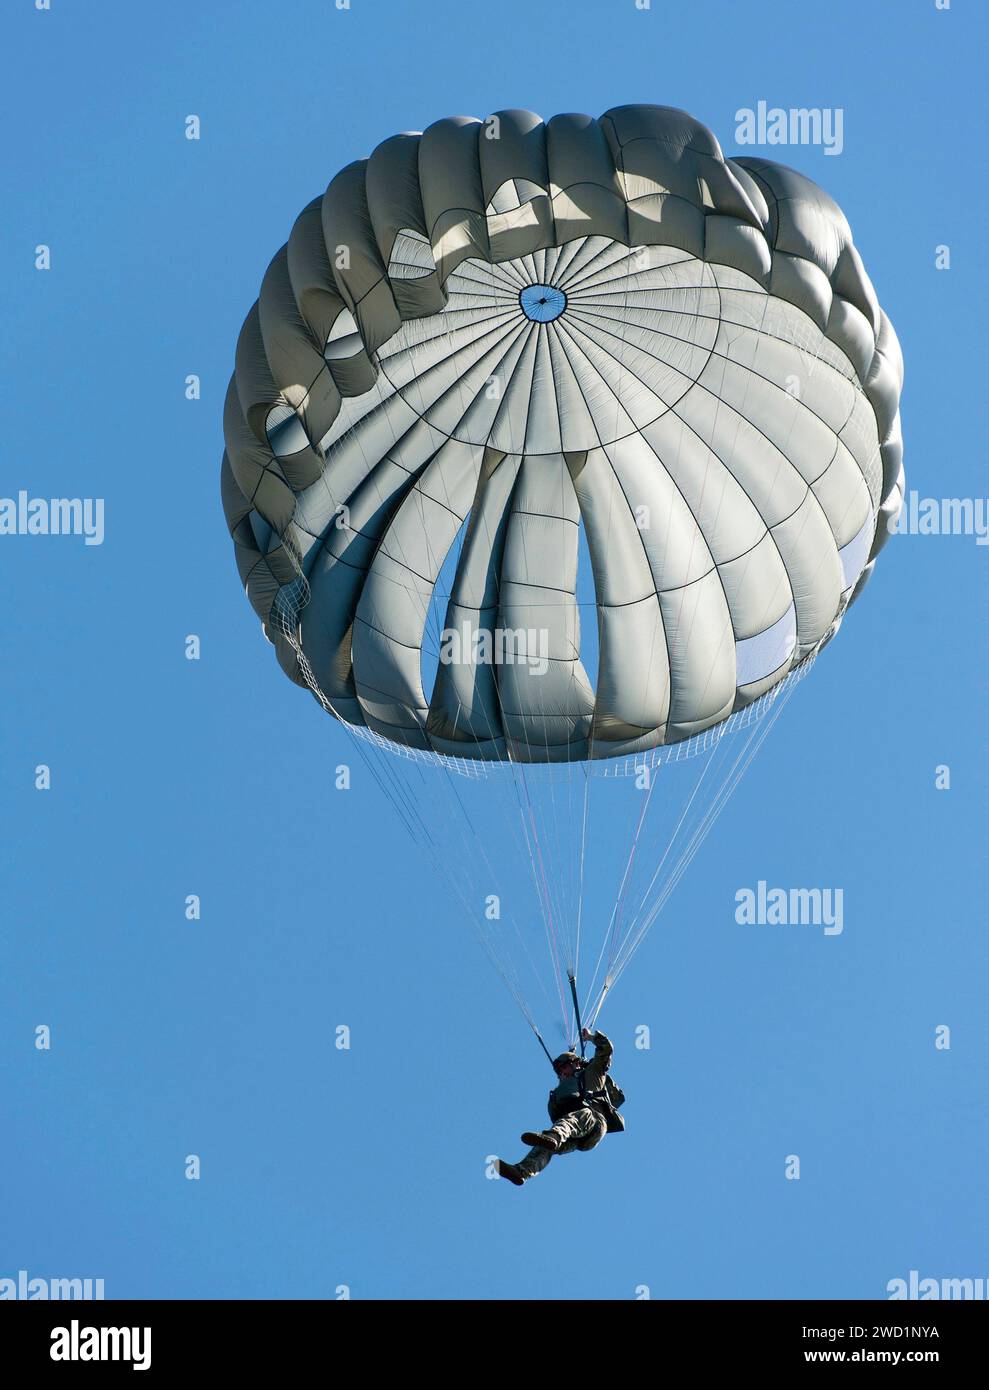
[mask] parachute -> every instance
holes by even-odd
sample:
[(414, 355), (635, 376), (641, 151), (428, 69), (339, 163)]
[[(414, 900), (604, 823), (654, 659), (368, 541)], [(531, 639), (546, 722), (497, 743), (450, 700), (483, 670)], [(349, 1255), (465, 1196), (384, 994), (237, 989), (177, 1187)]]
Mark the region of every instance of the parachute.
[[(224, 414), (223, 502), (241, 579), (285, 673), (345, 726), (400, 817), (457, 899), (541, 1042), (534, 996), (542, 992), (569, 1043), (568, 997), (590, 929), (593, 974), (584, 984), (584, 1018), (590, 1025), (789, 698), (865, 587), (902, 503), (901, 354), (839, 207), (807, 177), (762, 158), (725, 159), (714, 134), (681, 110), (626, 105), (596, 118), (505, 110), (483, 121), (458, 117), (389, 139), (345, 169), (303, 211), (269, 268), (240, 336)], [(525, 891), (506, 865), (522, 865)]]

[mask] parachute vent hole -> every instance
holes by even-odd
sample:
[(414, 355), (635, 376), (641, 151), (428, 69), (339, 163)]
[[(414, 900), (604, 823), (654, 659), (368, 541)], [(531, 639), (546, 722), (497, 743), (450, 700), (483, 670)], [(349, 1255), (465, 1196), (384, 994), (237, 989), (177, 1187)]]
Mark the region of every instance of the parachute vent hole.
[(520, 307), (526, 318), (535, 323), (549, 323), (559, 318), (567, 307), (567, 296), (563, 290), (555, 286), (542, 284), (531, 284), (522, 289), (519, 296)]

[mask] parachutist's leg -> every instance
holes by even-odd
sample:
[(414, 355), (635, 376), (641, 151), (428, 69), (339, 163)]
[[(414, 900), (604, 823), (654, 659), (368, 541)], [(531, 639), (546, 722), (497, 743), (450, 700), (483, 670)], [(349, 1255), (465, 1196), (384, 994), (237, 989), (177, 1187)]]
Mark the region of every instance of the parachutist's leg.
[(548, 1165), (553, 1155), (549, 1150), (541, 1147), (533, 1147), (523, 1159), (516, 1165), (520, 1173), (527, 1179), (538, 1174)]
[(500, 1159), (497, 1159), (497, 1171), (499, 1176), (506, 1179), (516, 1186), (522, 1186), (526, 1180), (525, 1176), (517, 1166)]
[(530, 1146), (546, 1149), (552, 1154), (558, 1151), (559, 1145), (559, 1139), (555, 1134), (548, 1131), (537, 1132), (533, 1131), (525, 1131), (521, 1136), (522, 1141)]
[(606, 1130), (605, 1121), (596, 1111), (586, 1106), (570, 1113), (558, 1121), (546, 1132), (558, 1139), (557, 1153), (569, 1152), (576, 1148), (592, 1147)]
[(603, 1116), (593, 1112), (595, 1124), (593, 1129), (584, 1137), (576, 1142), (575, 1147), (584, 1153), (597, 1145), (607, 1133), (607, 1124)]
[[(587, 1106), (559, 1120), (547, 1133), (553, 1134), (559, 1141), (559, 1148), (554, 1151), (558, 1155), (579, 1151), (586, 1151), (596, 1146), (607, 1132), (606, 1122), (600, 1114)], [(539, 1173), (549, 1164), (554, 1152), (541, 1146), (534, 1146), (517, 1166), (518, 1170), (526, 1179)]]
[(555, 1151), (542, 1145), (534, 1145), (517, 1165), (505, 1165), (500, 1174), (515, 1182), (520, 1178), (523, 1182), (543, 1171), (554, 1155), (589, 1150), (597, 1145), (607, 1132), (607, 1126), (603, 1116), (589, 1107), (584, 1107), (560, 1119), (547, 1133), (552, 1134), (559, 1142), (559, 1146)]

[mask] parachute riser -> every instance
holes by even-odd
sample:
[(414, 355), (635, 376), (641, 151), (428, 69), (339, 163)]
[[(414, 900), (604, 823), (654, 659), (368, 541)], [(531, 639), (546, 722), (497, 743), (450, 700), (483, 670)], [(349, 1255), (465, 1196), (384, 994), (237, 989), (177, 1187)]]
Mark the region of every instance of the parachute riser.
[(542, 1049), (555, 1073), (555, 1068), (553, 1064), (553, 1058), (545, 1044), (545, 1043), (537, 1029), (533, 1027), (534, 1034), (539, 1044)]
[(580, 1045), (581, 1058), (585, 1058), (585, 1050), (586, 1046), (584, 1038), (575, 978), (573, 974), (568, 974), (568, 979), (570, 987), (575, 1016), (578, 1040)]

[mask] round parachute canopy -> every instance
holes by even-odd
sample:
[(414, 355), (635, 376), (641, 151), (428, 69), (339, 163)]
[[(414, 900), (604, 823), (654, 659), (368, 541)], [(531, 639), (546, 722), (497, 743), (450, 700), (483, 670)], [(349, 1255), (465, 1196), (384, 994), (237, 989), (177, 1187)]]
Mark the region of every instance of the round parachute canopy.
[(903, 499), (899, 349), (838, 206), (808, 178), (763, 158), (725, 159), (713, 134), (679, 109), (627, 105), (597, 118), (505, 110), (483, 121), (457, 117), (388, 140), (341, 172), (303, 212), (270, 267), (241, 334), (225, 412), (224, 505), (243, 583), (286, 672), (338, 718), (391, 744), (455, 759), (552, 763), (615, 758), (695, 738), (767, 695), (824, 645), (865, 583)]

